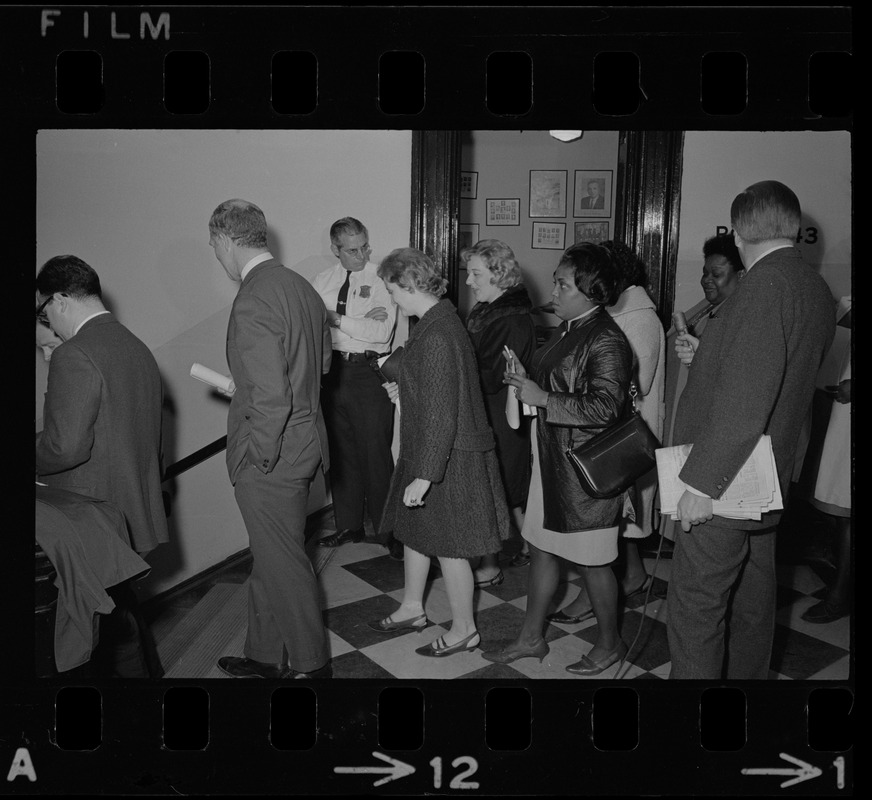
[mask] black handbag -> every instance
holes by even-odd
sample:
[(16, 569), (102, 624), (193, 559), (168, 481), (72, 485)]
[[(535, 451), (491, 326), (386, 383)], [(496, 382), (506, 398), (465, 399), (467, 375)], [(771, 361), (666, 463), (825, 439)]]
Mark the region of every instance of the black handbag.
[(383, 363), (379, 366), (377, 359), (373, 359), (368, 362), (371, 367), (378, 375), (382, 383), (395, 382), (398, 380), (400, 363), (403, 355), (403, 347), (399, 345)]
[(602, 499), (617, 497), (656, 465), (655, 450), (661, 446), (659, 442), (635, 408), (636, 387), (632, 384), (630, 392), (633, 404), (633, 411), (629, 416), (575, 448), (567, 448), (566, 453), (580, 480), (583, 489), (590, 497)]

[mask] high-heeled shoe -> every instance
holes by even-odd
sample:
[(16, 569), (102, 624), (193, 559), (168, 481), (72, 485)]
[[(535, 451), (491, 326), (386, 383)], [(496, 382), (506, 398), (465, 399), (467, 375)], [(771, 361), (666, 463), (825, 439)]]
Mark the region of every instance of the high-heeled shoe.
[(614, 649), (610, 651), (599, 661), (594, 661), (585, 654), (580, 661), (565, 667), (566, 671), (576, 675), (587, 676), (591, 676), (599, 674), (626, 656), (628, 649), (625, 643), (622, 640)]
[(392, 621), (389, 617), (368, 622), (367, 624), (370, 629), (379, 632), (390, 632), (407, 629), (422, 630), (431, 624), (425, 613), (416, 617), (396, 622)]
[(497, 651), (487, 651), (482, 654), (482, 657), (491, 662), (503, 664), (509, 664), (521, 658), (533, 657), (538, 658), (541, 663), (550, 650), (549, 645), (542, 639), (535, 647), (526, 649), (518, 648), (513, 648), (509, 646)]
[[(471, 651), (477, 649), (480, 645), (480, 637), (478, 631), (474, 632), (454, 645), (447, 646), (442, 635), (428, 645), (416, 649), (415, 652), (420, 655), (431, 657), (443, 657), (452, 655), (459, 652)], [(478, 636), (478, 640), (473, 644), (470, 642)]]
[(594, 616), (594, 612), (592, 608), (577, 616), (571, 616), (566, 614), (562, 611), (558, 611), (551, 614), (546, 615), (546, 620), (561, 624), (576, 624), (586, 620)]

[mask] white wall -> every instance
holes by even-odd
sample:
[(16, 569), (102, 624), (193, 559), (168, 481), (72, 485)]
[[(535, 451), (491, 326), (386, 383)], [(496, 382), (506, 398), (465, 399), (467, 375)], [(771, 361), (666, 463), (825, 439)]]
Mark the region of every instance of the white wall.
[[(208, 245), (208, 219), (219, 202), (234, 197), (246, 198), (263, 208), (270, 228), (270, 249), (288, 266), (309, 277), (335, 261), (329, 250), (329, 225), (346, 214), (361, 219), (369, 228), (375, 262), (394, 248), (409, 244), (411, 163), (411, 133), (402, 131), (78, 131), (40, 131), (37, 140), (37, 266), (56, 254), (74, 253), (95, 268), (100, 276), (107, 305), (155, 353), (166, 388), (165, 460), (168, 465), (225, 435), (227, 402), (187, 374), (194, 360), (228, 373), (224, 352), (227, 318), (237, 286), (229, 280)], [(226, 473), (223, 453), (178, 478), (173, 485), (172, 541), (149, 556), (154, 570), (143, 583), (143, 594), (161, 592), (246, 547), (248, 542)], [(36, 351), (36, 417), (39, 430), (48, 367)], [(329, 499), (322, 479), (317, 480), (310, 501), (310, 511), (324, 506)]]
[(699, 282), (702, 266), (702, 247), (705, 239), (715, 235), (718, 224), (730, 230), (730, 205), (737, 194), (756, 181), (774, 179), (787, 185), (798, 195), (803, 211), (802, 229), (817, 228), (817, 242), (798, 245), (807, 261), (819, 268), (836, 298), (851, 293), (851, 140), (848, 132), (692, 132), (685, 133), (675, 305), (675, 309), (686, 309), (703, 298)]
[[(479, 239), (492, 238), (504, 241), (512, 248), (519, 262), (534, 305), (545, 304), (550, 298), (553, 273), (562, 250), (532, 248), (533, 221), (566, 223), (565, 248), (574, 243), (574, 222), (609, 222), (610, 238), (614, 236), (614, 189), (617, 176), (618, 131), (585, 131), (581, 139), (571, 142), (561, 142), (549, 135), (548, 131), (474, 131), (465, 135), (462, 151), (462, 170), (478, 173), (477, 198), (462, 199), (460, 223), (479, 223)], [(611, 216), (594, 219), (573, 217), (574, 191), (574, 174), (576, 170), (612, 170)], [(567, 193), (566, 216), (561, 218), (529, 218), (529, 192), (530, 170), (567, 170)], [(520, 226), (486, 226), (486, 198), (520, 198)], [(459, 295), (461, 312), (465, 314), (474, 302), (469, 289), (461, 285)], [(544, 324), (555, 325), (560, 321), (549, 315), (541, 318)], [(460, 271), (461, 282), (467, 278), (465, 270)]]

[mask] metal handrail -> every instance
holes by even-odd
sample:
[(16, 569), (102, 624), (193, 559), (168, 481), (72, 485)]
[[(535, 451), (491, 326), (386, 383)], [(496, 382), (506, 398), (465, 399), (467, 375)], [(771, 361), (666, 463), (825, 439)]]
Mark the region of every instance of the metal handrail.
[(204, 461), (225, 449), (227, 444), (227, 436), (225, 435), (197, 451), (169, 466), (164, 471), (162, 482), (165, 482), (174, 478)]

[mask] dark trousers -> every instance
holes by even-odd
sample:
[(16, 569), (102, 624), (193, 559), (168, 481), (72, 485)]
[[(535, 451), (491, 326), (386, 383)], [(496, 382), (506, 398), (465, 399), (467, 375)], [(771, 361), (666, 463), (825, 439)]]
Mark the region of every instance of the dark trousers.
[(337, 529), (357, 529), (363, 526), (365, 508), (372, 523), (378, 541), (385, 544), (390, 535), (378, 533), (393, 468), (393, 461), (391, 449), (394, 408), (377, 375), (366, 362), (346, 362), (335, 353), (322, 397), (329, 440), (331, 464), (329, 475), (335, 519)]
[(107, 590), (116, 607), (107, 615), (99, 615), (99, 639), (86, 672), (95, 677), (142, 678), (158, 678), (163, 676), (164, 672), (161, 666), (152, 634), (142, 615), (138, 602), (129, 582), (126, 581)]
[(252, 464), (246, 464), (238, 474), (235, 486), (235, 496), (248, 532), (253, 560), (249, 582), (248, 629), (244, 650), (245, 656), (261, 662), (276, 664), (288, 663), (293, 670), (308, 672), (324, 666), (329, 657), (328, 644), (322, 618), (320, 592), (316, 576), (305, 549), (305, 529), (309, 488), (321, 460), (317, 436), (313, 427), (310, 441), (293, 465), (280, 457), (272, 472), (265, 474)]
[(716, 519), (693, 527), (690, 532), (677, 531), (668, 592), (668, 639), (672, 666), (671, 679), (767, 679), (774, 633), (776, 600), (775, 533), (751, 533), (719, 526)]

